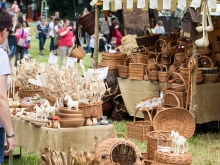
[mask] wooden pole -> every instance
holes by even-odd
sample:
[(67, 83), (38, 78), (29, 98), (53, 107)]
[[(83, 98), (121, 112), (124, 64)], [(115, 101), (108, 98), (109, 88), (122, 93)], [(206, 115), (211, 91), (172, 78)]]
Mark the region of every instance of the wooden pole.
[(95, 40), (94, 44), (94, 48), (93, 63), (93, 68), (97, 68), (98, 66), (98, 52), (99, 44), (98, 46), (99, 34), (99, 11), (98, 6), (95, 6), (95, 31), (94, 42)]

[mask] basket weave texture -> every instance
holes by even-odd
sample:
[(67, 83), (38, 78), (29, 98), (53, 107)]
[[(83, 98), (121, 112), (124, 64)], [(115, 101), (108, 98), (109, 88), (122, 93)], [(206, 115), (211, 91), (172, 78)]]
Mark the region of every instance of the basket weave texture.
[(78, 60), (77, 59), (78, 62), (82, 59), (84, 58), (86, 53), (85, 52), (80, 46), (76, 45), (75, 48), (74, 46), (69, 55), (69, 57), (77, 58)]
[(41, 90), (20, 90), (22, 89), (19, 90), (20, 98), (29, 97), (31, 97), (35, 94), (42, 95), (43, 93), (43, 91)]
[(135, 57), (134, 59), (133, 55), (128, 55), (124, 60), (124, 61), (123, 65), (117, 65), (118, 71), (119, 76), (124, 78), (128, 78), (129, 74), (129, 65), (128, 67), (129, 63), (128, 63), (130, 58), (131, 59), (132, 59), (134, 63), (135, 61)]
[(153, 127), (155, 131), (159, 130), (163, 131), (167, 131), (171, 132), (173, 130), (179, 132), (180, 134), (181, 135), (188, 139), (192, 137), (195, 131), (195, 120), (192, 114), (188, 111), (182, 108), (175, 107), (175, 108), (159, 111), (153, 120)]
[(145, 65), (141, 63), (129, 63), (129, 79), (138, 80), (143, 80), (144, 76)]

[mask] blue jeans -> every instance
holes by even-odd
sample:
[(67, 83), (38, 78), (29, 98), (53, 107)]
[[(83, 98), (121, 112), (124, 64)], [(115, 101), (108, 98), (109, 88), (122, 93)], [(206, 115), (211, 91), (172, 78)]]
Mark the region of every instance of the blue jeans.
[(43, 49), (46, 41), (46, 36), (44, 35), (40, 35), (39, 33), (39, 47), (40, 53)]
[(9, 56), (11, 59), (15, 54), (17, 45), (9, 45), (10, 52), (11, 52)]
[(88, 36), (88, 40), (87, 53), (91, 53), (91, 49), (90, 44), (91, 36)]
[(3, 127), (1, 127), (0, 130), (0, 164), (3, 163), (4, 159), (4, 145), (5, 135), (5, 131)]
[(54, 37), (50, 36), (51, 40), (50, 45), (50, 51), (54, 50), (55, 49), (54, 46)]
[[(25, 54), (28, 54), (29, 50), (28, 52), (28, 48), (25, 49)], [(30, 40), (28, 40), (27, 42), (28, 46), (30, 44)]]

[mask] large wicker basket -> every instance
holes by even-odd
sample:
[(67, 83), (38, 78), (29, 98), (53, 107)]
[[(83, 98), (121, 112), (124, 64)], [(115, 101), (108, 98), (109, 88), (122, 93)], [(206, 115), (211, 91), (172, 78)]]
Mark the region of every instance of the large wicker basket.
[(147, 138), (147, 133), (151, 131), (152, 131), (152, 119), (151, 115), (148, 110), (147, 112), (150, 120), (146, 121), (148, 120), (142, 121), (136, 121), (136, 115), (138, 111), (139, 111), (141, 110), (136, 110), (135, 113), (134, 118), (134, 122), (127, 122), (126, 125), (127, 136), (130, 138), (135, 139), (141, 142), (144, 142)]
[(103, 101), (102, 101), (95, 103), (91, 103), (88, 105), (79, 105), (79, 109), (82, 110), (83, 114), (83, 116), (87, 115), (96, 114), (98, 115), (97, 119), (101, 119), (103, 115), (102, 107)]
[(171, 136), (170, 138), (171, 132), (165, 131), (152, 131), (147, 134), (147, 159), (150, 160), (154, 160), (154, 156), (155, 152), (156, 151), (158, 146), (166, 146), (171, 147), (172, 143)]
[(117, 65), (123, 65), (124, 63), (124, 59), (126, 58), (127, 54), (122, 52), (116, 52), (114, 56), (116, 60)]
[(158, 112), (156, 116), (154, 117), (153, 122), (153, 127), (155, 131), (159, 131), (159, 130), (163, 131), (167, 131), (171, 132), (173, 130), (179, 132), (180, 134), (181, 135), (188, 139), (192, 137), (195, 131), (195, 120), (192, 114), (184, 108), (175, 107), (170, 109), (169, 109)]
[(115, 137), (115, 133), (111, 138), (105, 140), (101, 143), (100, 143), (96, 149), (95, 154), (95, 160), (99, 162), (100, 165), (131, 165), (136, 164), (140, 165), (144, 165), (144, 161), (143, 161), (141, 153), (136, 145), (127, 138), (126, 135), (125, 135), (121, 133), (116, 133), (119, 134), (120, 134), (124, 136), (124, 138), (119, 138)]
[(69, 55), (69, 57), (77, 58), (77, 62), (78, 62), (82, 59), (84, 58), (86, 53), (85, 52), (80, 46), (76, 45), (75, 48), (74, 46)]
[(89, 13), (85, 15), (78, 19), (79, 24), (80, 24), (85, 31), (91, 36), (94, 34), (95, 30), (95, 10), (94, 10)]
[(41, 95), (43, 94), (43, 90), (20, 90), (22, 89), (19, 90), (20, 98), (29, 97), (31, 97), (36, 94)]
[(171, 153), (163, 153), (157, 150), (155, 153), (155, 158), (151, 165), (191, 165), (192, 163), (192, 155), (190, 153), (186, 153), (177, 155), (175, 155)]
[(134, 63), (135, 61), (135, 57), (134, 59), (133, 55), (128, 55), (124, 60), (124, 65), (117, 65), (118, 71), (119, 76), (123, 78), (128, 78), (129, 74), (129, 63), (128, 63), (130, 58), (131, 59), (132, 59)]
[(156, 34), (154, 35), (150, 35), (138, 37), (136, 37), (136, 41), (138, 46), (144, 46), (148, 49), (154, 49), (155, 44), (157, 40), (158, 40), (160, 35)]

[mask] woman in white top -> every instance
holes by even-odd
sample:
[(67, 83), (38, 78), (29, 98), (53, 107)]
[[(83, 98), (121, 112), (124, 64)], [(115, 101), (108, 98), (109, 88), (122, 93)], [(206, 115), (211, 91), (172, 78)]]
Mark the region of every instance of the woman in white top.
[(158, 21), (157, 25), (155, 29), (156, 34), (164, 34), (165, 32), (163, 25), (163, 22), (162, 21)]
[(31, 34), (32, 36), (31, 29), (28, 24), (27, 21), (24, 21), (23, 23), (23, 27), (24, 31), (27, 35), (27, 48), (25, 50), (25, 54), (28, 54), (28, 49), (30, 48)]

